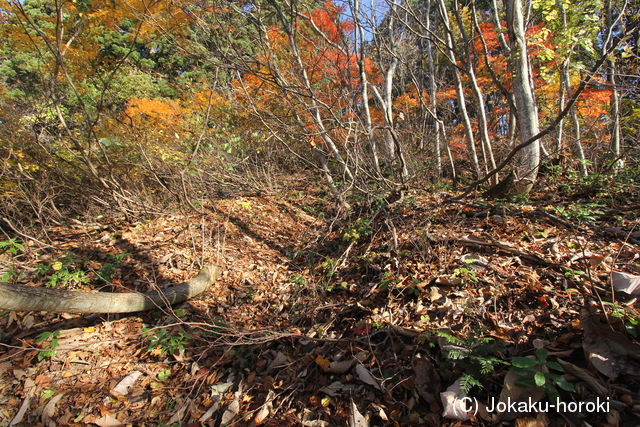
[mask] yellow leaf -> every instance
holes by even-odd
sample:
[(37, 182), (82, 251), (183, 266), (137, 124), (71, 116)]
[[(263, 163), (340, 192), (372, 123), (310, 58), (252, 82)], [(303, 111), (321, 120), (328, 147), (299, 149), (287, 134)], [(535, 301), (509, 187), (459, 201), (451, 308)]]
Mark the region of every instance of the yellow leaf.
[(62, 267), (62, 263), (59, 261), (57, 261), (52, 264), (52, 266), (53, 270), (57, 271), (61, 269)]

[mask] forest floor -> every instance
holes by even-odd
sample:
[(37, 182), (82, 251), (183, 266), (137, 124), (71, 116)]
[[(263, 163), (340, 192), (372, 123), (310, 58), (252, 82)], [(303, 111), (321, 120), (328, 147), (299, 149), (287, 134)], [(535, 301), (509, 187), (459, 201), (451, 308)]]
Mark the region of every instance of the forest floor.
[[(78, 315), (4, 312), (0, 318), (0, 424), (91, 425), (355, 425), (489, 425), (512, 419), (517, 425), (621, 425), (637, 425), (640, 419), (640, 311), (635, 299), (640, 291), (640, 238), (638, 192), (624, 190), (607, 196), (580, 194), (579, 188), (531, 195), (528, 200), (448, 202), (448, 191), (413, 193), (392, 204), (377, 199), (348, 218), (335, 218), (323, 193), (302, 183), (278, 194), (212, 200), (198, 213), (179, 213), (133, 224), (80, 223), (47, 231), (55, 249), (32, 245), (3, 252), (4, 280), (24, 284), (124, 292), (175, 283), (191, 278), (204, 263), (218, 263), (223, 274), (207, 293), (176, 307), (131, 315)], [(532, 414), (491, 411), (492, 402), (520, 399), (547, 400), (557, 395), (562, 402), (608, 402), (607, 412), (567, 411)], [(467, 413), (455, 399), (468, 396), (481, 405)]]

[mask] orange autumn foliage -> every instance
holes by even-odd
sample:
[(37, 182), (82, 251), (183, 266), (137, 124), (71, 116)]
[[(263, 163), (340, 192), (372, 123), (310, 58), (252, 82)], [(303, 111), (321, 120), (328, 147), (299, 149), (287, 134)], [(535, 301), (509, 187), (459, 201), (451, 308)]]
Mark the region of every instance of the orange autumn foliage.
[(170, 100), (142, 98), (131, 98), (128, 103), (125, 112), (126, 115), (131, 118), (134, 123), (139, 124), (145, 121), (150, 121), (159, 126), (167, 126), (179, 124), (182, 120), (184, 111), (177, 102)]

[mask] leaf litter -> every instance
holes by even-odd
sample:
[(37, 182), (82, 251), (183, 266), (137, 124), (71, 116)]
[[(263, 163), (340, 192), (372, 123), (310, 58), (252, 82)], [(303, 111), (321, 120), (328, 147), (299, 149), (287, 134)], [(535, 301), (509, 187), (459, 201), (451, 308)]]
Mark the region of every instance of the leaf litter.
[[(82, 283), (79, 288), (121, 292), (140, 291), (185, 280), (206, 261), (214, 260), (224, 269), (220, 279), (206, 295), (176, 307), (125, 316), (11, 313), (0, 320), (4, 332), (0, 374), (2, 382), (0, 424), (35, 423), (66, 425), (115, 425), (159, 422), (195, 425), (243, 424), (270, 425), (454, 425), (461, 422), (489, 425), (500, 418), (462, 413), (453, 400), (468, 396), (486, 406), (490, 398), (546, 399), (544, 391), (520, 387), (509, 366), (512, 358), (530, 356), (541, 346), (563, 370), (562, 376), (577, 386), (573, 392), (560, 391), (564, 401), (582, 401), (605, 395), (614, 402), (609, 414), (564, 414), (558, 419), (578, 424), (595, 417), (604, 423), (636, 419), (640, 414), (638, 340), (633, 322), (637, 320), (638, 246), (596, 228), (577, 229), (535, 212), (546, 209), (544, 198), (527, 208), (486, 203), (443, 204), (446, 194), (416, 195), (363, 218), (334, 218), (322, 209), (322, 196), (305, 187), (304, 197), (295, 192), (278, 195), (215, 200), (200, 214), (177, 214), (119, 227), (95, 227), (51, 230), (60, 251), (34, 252), (23, 262), (26, 272), (38, 264), (55, 262), (70, 252), (90, 275), (113, 263), (110, 284)], [(52, 341), (35, 342), (38, 335), (47, 331), (60, 331), (50, 356), (38, 358)], [(514, 422), (550, 423), (546, 417), (516, 413)], [(45, 278), (29, 272), (21, 283), (43, 286)], [(470, 376), (479, 383), (463, 391), (465, 376)], [(635, 218), (629, 217), (624, 227), (632, 228)], [(111, 262), (125, 252), (120, 263)]]

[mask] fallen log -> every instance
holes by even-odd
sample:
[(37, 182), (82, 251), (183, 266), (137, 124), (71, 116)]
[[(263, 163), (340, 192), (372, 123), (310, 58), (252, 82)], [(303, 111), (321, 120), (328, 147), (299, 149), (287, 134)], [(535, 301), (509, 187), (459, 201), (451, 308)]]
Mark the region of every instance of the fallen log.
[(36, 311), (78, 313), (127, 313), (150, 310), (155, 308), (182, 302), (206, 291), (218, 277), (220, 272), (219, 268), (209, 264), (201, 270), (197, 276), (186, 282), (158, 291), (153, 290), (145, 293), (119, 293), (80, 291), (35, 287), (4, 283), (0, 282), (0, 309), (15, 311)]

